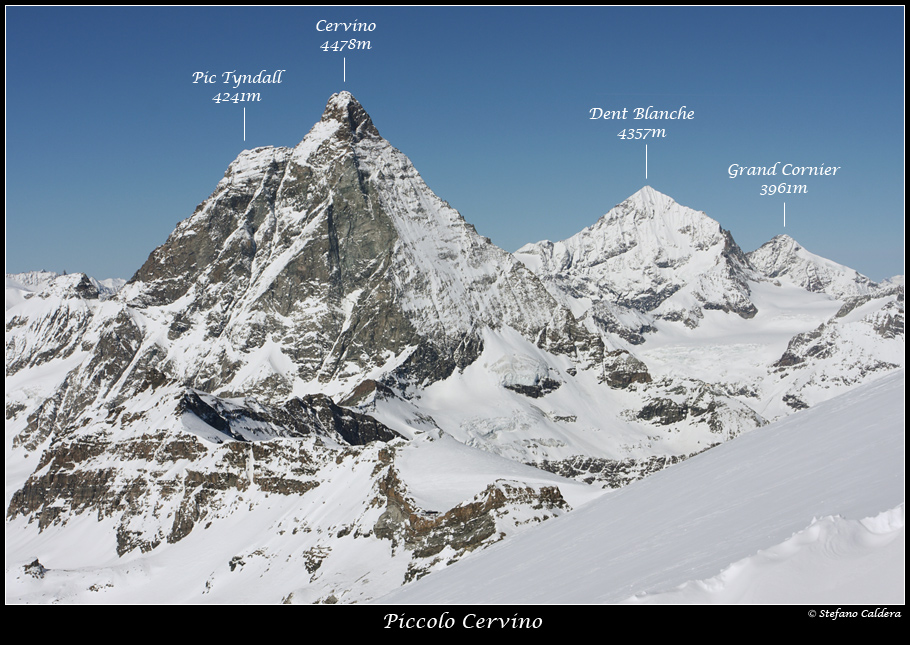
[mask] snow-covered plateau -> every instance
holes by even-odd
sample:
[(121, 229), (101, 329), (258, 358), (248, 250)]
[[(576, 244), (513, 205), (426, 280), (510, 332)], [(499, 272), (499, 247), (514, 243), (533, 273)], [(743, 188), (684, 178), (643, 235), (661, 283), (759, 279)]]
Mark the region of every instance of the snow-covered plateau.
[[(6, 590), (8, 602), (339, 603), (368, 602), (775, 602), (781, 583), (793, 590), (792, 603), (838, 598), (892, 602), (896, 570), (903, 576), (903, 430), (904, 288), (902, 275), (878, 284), (781, 236), (748, 254), (718, 222), (646, 186), (567, 241), (528, 244), (513, 255), (497, 247), (430, 190), (406, 156), (383, 139), (359, 101), (343, 91), (330, 97), (322, 118), (296, 147), (242, 151), (212, 192), (126, 283), (44, 272), (6, 275)], [(870, 584), (837, 587), (842, 566)], [(501, 572), (499, 585), (476, 583), (484, 569)], [(864, 568), (874, 560), (893, 577)], [(791, 568), (806, 572), (801, 588)]]

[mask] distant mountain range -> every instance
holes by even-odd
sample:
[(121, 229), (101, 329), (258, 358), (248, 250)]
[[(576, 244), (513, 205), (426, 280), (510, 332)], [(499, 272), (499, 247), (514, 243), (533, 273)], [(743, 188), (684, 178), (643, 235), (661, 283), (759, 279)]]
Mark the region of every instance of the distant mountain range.
[[(33, 271), (25, 273), (6, 274), (6, 310), (46, 288), (57, 278), (64, 274), (46, 271)], [(113, 295), (126, 283), (126, 279), (114, 278), (99, 280), (89, 277), (87, 278), (98, 292), (100, 298), (107, 298)]]
[(359, 102), (343, 91), (330, 97), (322, 118), (295, 148), (258, 148), (240, 153), (214, 191), (126, 283), (42, 272), (7, 275), (6, 350), (7, 505), (7, 601), (43, 598), (79, 602), (358, 602), (373, 599), (541, 522), (559, 522), (576, 507), (747, 432), (886, 376), (903, 367), (904, 290), (902, 277), (881, 284), (806, 251), (783, 235), (747, 255), (718, 223), (647, 186), (612, 209), (595, 224), (563, 242), (537, 242), (511, 254), (493, 245), (428, 188), (407, 157), (384, 140)]

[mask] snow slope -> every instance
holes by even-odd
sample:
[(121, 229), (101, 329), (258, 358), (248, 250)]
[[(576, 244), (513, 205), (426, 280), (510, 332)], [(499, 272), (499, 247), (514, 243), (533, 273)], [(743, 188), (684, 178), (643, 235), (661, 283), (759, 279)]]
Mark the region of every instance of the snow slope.
[(625, 602), (654, 604), (671, 603), (725, 604), (734, 603), (802, 603), (808, 601), (824, 604), (866, 604), (871, 599), (882, 598), (893, 605), (893, 600), (904, 601), (905, 509), (903, 504), (871, 518), (852, 520), (829, 516), (816, 521), (784, 542), (732, 564), (714, 578), (685, 583), (674, 589), (664, 592), (639, 594)]
[[(386, 603), (614, 603), (633, 598), (701, 602), (778, 602), (769, 591), (752, 595), (743, 592), (764, 575), (792, 589), (785, 602), (834, 602), (903, 603), (904, 374), (901, 370), (851, 392), (747, 434), (678, 465), (584, 505), (566, 517), (535, 528), (378, 600)], [(841, 573), (865, 579), (862, 594), (850, 593), (835, 584)], [(774, 554), (796, 554), (788, 563), (762, 566)]]

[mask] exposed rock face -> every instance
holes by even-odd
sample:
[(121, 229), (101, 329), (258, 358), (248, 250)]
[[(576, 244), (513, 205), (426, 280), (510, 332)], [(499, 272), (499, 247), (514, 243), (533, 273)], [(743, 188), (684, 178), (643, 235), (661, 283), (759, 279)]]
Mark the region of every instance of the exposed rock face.
[(47, 570), (40, 562), (37, 558), (35, 560), (24, 567), (24, 572), (36, 578), (41, 579), (46, 575)]
[(821, 401), (820, 390), (839, 390), (864, 381), (876, 374), (902, 367), (904, 328), (904, 287), (900, 285), (879, 289), (877, 294), (848, 297), (836, 314), (813, 330), (794, 336), (789, 342), (786, 350), (772, 367), (781, 378), (790, 378), (792, 384), (782, 396), (783, 403), (798, 411)]
[[(374, 501), (380, 503), (385, 499), (385, 508), (372, 529), (378, 538), (390, 540), (395, 548), (403, 547), (412, 553), (414, 559), (409, 567), (405, 582), (420, 578), (442, 561), (438, 558), (431, 561), (419, 562), (446, 552), (445, 563), (449, 564), (470, 551), (500, 540), (506, 534), (502, 529), (520, 523), (539, 522), (571, 510), (556, 486), (531, 487), (514, 482), (498, 481), (491, 484), (471, 501), (460, 504), (444, 512), (427, 511), (420, 509), (410, 497), (396, 470), (391, 466), (378, 486), (380, 496)], [(530, 517), (523, 520), (521, 510), (532, 512)]]
[(774, 365), (774, 367), (789, 367), (801, 364), (809, 357), (815, 356), (821, 358), (825, 358), (833, 355), (834, 347), (827, 343), (821, 343), (815, 342), (822, 338), (824, 330), (824, 324), (813, 331), (798, 335), (791, 340), (786, 351)]
[(651, 424), (671, 427), (685, 425), (692, 426), (705, 425), (716, 438), (714, 442), (729, 440), (741, 433), (766, 424), (767, 420), (736, 398), (712, 385), (694, 379), (678, 380), (662, 379), (649, 389), (645, 404), (639, 410), (626, 410), (626, 415)]
[(616, 350), (606, 354), (604, 360), (602, 378), (611, 388), (625, 388), (634, 383), (650, 383), (652, 379), (645, 364), (625, 350)]
[[(116, 520), (117, 552), (122, 555), (136, 549), (148, 551), (165, 542), (174, 543), (184, 538), (200, 521), (222, 517), (235, 505), (234, 494), (251, 489), (283, 495), (301, 495), (321, 484), (317, 474), (326, 460), (335, 457), (315, 442), (276, 440), (252, 443), (229, 442), (216, 446), (192, 436), (160, 432), (139, 435), (127, 441), (112, 442), (105, 435), (88, 435), (63, 442), (43, 453), (36, 471), (13, 497), (7, 510), (7, 519), (25, 515), (42, 530), (52, 525), (65, 524), (75, 516), (85, 513)], [(191, 463), (190, 467), (174, 468), (181, 463)]]
[(553, 379), (545, 378), (532, 385), (525, 385), (518, 383), (504, 385), (505, 387), (525, 396), (533, 398), (538, 398), (558, 389), (561, 383)]
[(668, 398), (660, 398), (646, 405), (637, 415), (638, 419), (654, 420), (662, 425), (670, 425), (675, 424), (687, 418), (689, 411), (689, 406), (684, 402), (681, 403)]
[[(472, 362), (479, 353), (477, 329), (507, 325), (555, 350), (575, 352), (586, 336), (522, 264), (481, 236), (460, 215), (431, 192), (406, 157), (382, 139), (361, 105), (347, 92), (332, 96), (320, 121), (296, 148), (261, 148), (243, 153), (230, 167), (214, 193), (152, 255), (132, 279), (123, 297), (131, 306), (148, 310), (183, 298), (179, 314), (155, 314), (168, 328), (172, 343), (161, 370), (204, 390), (230, 395), (255, 392), (263, 398), (287, 397), (294, 381), (356, 379), (366, 370), (383, 366), (391, 355), (399, 357), (398, 377), (415, 382), (433, 382)], [(246, 375), (244, 367), (264, 352), (273, 356), (271, 374)], [(185, 365), (181, 355), (202, 341), (209, 346), (199, 360)], [(554, 328), (555, 342), (543, 331)]]
[(240, 441), (258, 441), (278, 436), (300, 437), (312, 434), (330, 438), (343, 444), (354, 445), (364, 445), (372, 441), (389, 441), (400, 435), (368, 416), (338, 407), (328, 396), (317, 394), (291, 399), (279, 407), (259, 403), (253, 400), (246, 400), (240, 405), (191, 390), (185, 393), (178, 403), (176, 411), (178, 415), (189, 414), (193, 415), (228, 439)]
[(544, 461), (534, 465), (551, 472), (591, 484), (601, 485), (605, 488), (620, 488), (670, 466), (681, 462), (697, 453), (688, 455), (657, 456), (645, 459), (628, 459), (616, 460), (580, 456), (560, 461)]
[[(292, 399), (279, 408), (252, 400), (228, 401), (190, 389), (173, 398), (173, 416), (180, 431), (144, 432), (146, 413), (131, 414), (115, 408), (101, 427), (88, 433), (73, 428), (53, 431), (41, 427), (41, 414), (15, 439), (19, 445), (36, 445), (52, 437), (33, 474), (12, 497), (6, 517), (26, 516), (42, 530), (86, 511), (118, 521), (118, 553), (123, 554), (135, 548), (149, 550), (165, 541), (174, 543), (186, 536), (199, 521), (210, 515), (218, 516), (227, 505), (233, 491), (257, 490), (285, 495), (301, 495), (320, 484), (317, 474), (326, 461), (335, 459), (336, 450), (323, 447), (322, 437), (335, 445), (364, 445), (373, 441), (386, 442), (399, 435), (368, 416), (338, 407), (324, 394)], [(165, 508), (175, 517), (168, 531), (161, 527)], [(134, 524), (145, 527), (142, 531), (130, 528)]]

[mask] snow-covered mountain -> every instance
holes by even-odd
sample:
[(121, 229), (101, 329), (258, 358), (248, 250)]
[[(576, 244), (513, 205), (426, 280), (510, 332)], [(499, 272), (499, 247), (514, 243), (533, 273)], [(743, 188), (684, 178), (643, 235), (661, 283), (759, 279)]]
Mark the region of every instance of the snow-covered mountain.
[(812, 292), (824, 292), (841, 300), (850, 297), (870, 295), (881, 289), (881, 286), (854, 270), (811, 253), (787, 235), (778, 235), (758, 249), (747, 254), (750, 263), (766, 277), (793, 284)]
[[(26, 294), (6, 312), (7, 589), (37, 557), (30, 574), (53, 598), (83, 601), (102, 588), (109, 600), (354, 602), (374, 598), (543, 521), (550, 522), (589, 500), (804, 407), (812, 406), (903, 366), (903, 284), (891, 283), (850, 299), (765, 275), (714, 220), (646, 187), (570, 240), (526, 246), (514, 256), (493, 245), (428, 188), (407, 158), (383, 139), (360, 103), (345, 91), (330, 98), (321, 119), (295, 148), (259, 148), (239, 154), (213, 192), (114, 295), (83, 274), (20, 279)], [(165, 582), (147, 573), (189, 558), (198, 564)], [(43, 592), (19, 586), (19, 599), (34, 600)]]
[(904, 603), (904, 374), (902, 370), (838, 398), (751, 433), (612, 494), (596, 499), (557, 521), (546, 523), (378, 600), (383, 604), (480, 604), (653, 602), (839, 603), (895, 605)]
[(263, 148), (244, 152), (230, 167), (213, 194), (149, 258), (123, 291), (123, 303), (142, 310), (168, 334), (167, 352), (161, 367), (169, 374), (215, 393), (256, 392), (272, 400), (327, 386), (335, 395), (354, 388), (368, 378), (395, 371), (402, 382), (434, 382), (473, 362), (480, 351), (480, 330), (508, 326), (539, 345), (575, 355), (587, 339), (572, 327), (573, 317), (559, 305), (520, 262), (482, 237), (453, 209), (431, 192), (407, 158), (380, 137), (369, 116), (349, 92), (332, 96), (321, 119), (296, 148)]
[(749, 281), (758, 278), (730, 233), (704, 214), (685, 207), (650, 187), (646, 186), (610, 211), (592, 226), (564, 241), (529, 244), (516, 251), (516, 256), (535, 271), (579, 316), (584, 315), (606, 331), (625, 332), (628, 341), (635, 343), (648, 328), (648, 322), (659, 319), (684, 321), (689, 327), (697, 327), (706, 310), (730, 312), (749, 319), (758, 311), (750, 299)]
[[(568, 306), (590, 332), (599, 333), (608, 349), (629, 352), (652, 376), (651, 394), (666, 403), (684, 382), (698, 390), (732, 397), (760, 417), (756, 425), (832, 397), (861, 382), (903, 365), (904, 288), (901, 280), (876, 284), (850, 268), (809, 253), (787, 236), (779, 236), (756, 251), (744, 255), (729, 232), (704, 213), (680, 205), (648, 186), (603, 215), (599, 222), (562, 242), (540, 242), (522, 247), (515, 255), (542, 279), (556, 299)], [(666, 385), (661, 395), (655, 386)]]
[[(54, 280), (62, 275), (55, 272), (41, 271), (33, 271), (16, 274), (6, 274), (6, 304), (4, 308), (8, 309), (28, 298), (34, 293), (42, 291), (49, 287)], [(108, 298), (113, 296), (127, 281), (119, 278), (111, 278), (100, 280), (88, 277), (88, 279), (98, 292), (100, 298)]]

